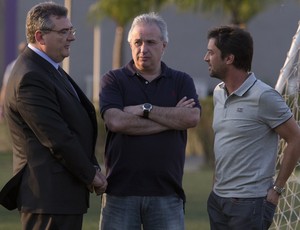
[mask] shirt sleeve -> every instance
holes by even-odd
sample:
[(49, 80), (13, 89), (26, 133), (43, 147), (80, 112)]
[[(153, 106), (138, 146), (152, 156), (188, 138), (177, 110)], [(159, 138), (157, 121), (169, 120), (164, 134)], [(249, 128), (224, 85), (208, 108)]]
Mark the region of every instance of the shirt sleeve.
[(195, 105), (194, 107), (201, 109), (201, 106), (199, 101), (199, 97), (196, 91), (195, 85), (193, 80), (190, 76), (186, 74), (182, 79), (183, 79), (183, 83), (181, 84), (180, 84), (182, 88), (181, 87), (180, 93), (181, 91), (180, 96), (179, 100), (181, 100), (185, 95), (188, 99), (192, 98), (194, 99), (196, 104)]
[(123, 109), (124, 105), (122, 97), (122, 90), (120, 84), (119, 85), (116, 75), (112, 72), (114, 71), (110, 71), (102, 77), (101, 82), (100, 101), (99, 99), (100, 107), (100, 111), (102, 118), (104, 113), (107, 109), (114, 108)]
[(259, 113), (263, 122), (267, 123), (272, 129), (275, 128), (286, 121), (291, 118), (293, 114), (282, 97), (276, 90), (272, 89), (266, 91), (261, 95), (259, 103), (259, 108), (260, 112)]

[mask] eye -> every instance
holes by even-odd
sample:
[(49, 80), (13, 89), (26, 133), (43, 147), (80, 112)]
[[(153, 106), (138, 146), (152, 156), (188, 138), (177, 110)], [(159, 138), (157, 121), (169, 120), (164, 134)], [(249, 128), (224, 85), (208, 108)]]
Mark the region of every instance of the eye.
[(59, 33), (63, 35), (67, 35), (65, 34), (69, 33), (70, 30), (68, 29), (62, 29), (64, 30), (60, 30)]
[(209, 55), (213, 55), (213, 51), (212, 50), (208, 50), (207, 53)]
[(134, 43), (135, 47), (136, 45), (137, 47), (142, 45), (142, 41), (140, 40), (136, 40)]
[(154, 45), (158, 43), (157, 42), (153, 40), (151, 40), (149, 41), (146, 42), (150, 45)]

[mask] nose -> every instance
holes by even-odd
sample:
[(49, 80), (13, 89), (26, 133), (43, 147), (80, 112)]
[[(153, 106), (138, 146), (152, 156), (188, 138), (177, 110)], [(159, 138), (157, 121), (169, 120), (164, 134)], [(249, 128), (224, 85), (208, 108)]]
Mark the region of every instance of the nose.
[(208, 52), (207, 52), (204, 57), (204, 61), (208, 62), (209, 60), (208, 56)]
[(69, 41), (73, 41), (76, 40), (75, 35), (75, 33), (69, 33), (68, 38)]
[(147, 51), (147, 46), (146, 42), (142, 42), (142, 44), (140, 46), (140, 50), (143, 54), (144, 53)]

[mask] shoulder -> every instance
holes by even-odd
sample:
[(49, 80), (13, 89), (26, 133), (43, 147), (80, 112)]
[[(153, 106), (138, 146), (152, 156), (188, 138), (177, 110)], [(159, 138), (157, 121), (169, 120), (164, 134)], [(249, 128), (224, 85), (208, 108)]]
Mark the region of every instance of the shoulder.
[(254, 88), (263, 92), (267, 90), (274, 91), (276, 90), (269, 85), (262, 81), (258, 79), (257, 80), (254, 85)]
[(273, 101), (278, 100), (283, 101), (282, 95), (276, 90), (269, 85), (258, 79), (251, 89), (252, 93), (257, 94), (259, 97), (261, 101), (272, 100), (270, 101), (275, 100)]
[(117, 69), (113, 69), (106, 72), (106, 73), (101, 77), (105, 79), (106, 78), (117, 78), (115, 79), (121, 78), (125, 76), (133, 76), (135, 73), (132, 68), (129, 62), (128, 64), (122, 67)]
[(260, 81), (256, 82), (258, 83), (256, 87), (259, 94), (258, 101), (259, 99), (259, 113), (261, 117), (267, 118), (267, 120), (271, 123), (270, 125), (271, 127), (275, 127), (282, 122), (285, 121), (291, 117), (292, 115), (291, 111), (289, 107), (284, 99), (280, 93), (270, 86)]
[(163, 62), (161, 63), (162, 73), (163, 74), (167, 76), (180, 77), (186, 77), (191, 78), (189, 74), (185, 72), (172, 68), (168, 66)]
[(218, 83), (215, 87), (213, 91), (214, 96), (215, 96), (221, 93), (224, 93), (225, 89), (225, 83), (223, 82), (219, 82), (221, 83)]
[(163, 63), (162, 64), (162, 76), (166, 77), (166, 78), (171, 80), (180, 84), (194, 84), (193, 78), (187, 73), (183, 71), (182, 71), (172, 68), (169, 67)]
[(118, 69), (110, 70), (103, 75), (101, 79), (101, 88), (105, 88), (104, 87), (109, 85), (116, 84), (118, 82), (122, 82), (122, 80), (126, 79), (128, 76), (124, 70), (125, 69), (122, 68)]
[(56, 78), (55, 79), (56, 70), (50, 63), (46, 64), (39, 62), (37, 62), (33, 59), (25, 58), (23, 57), (19, 57), (12, 71), (11, 77), (10, 77), (12, 84), (15, 84), (15, 86), (24, 87), (30, 87), (34, 89), (38, 86), (38, 87), (49, 88), (54, 84), (53, 82)]

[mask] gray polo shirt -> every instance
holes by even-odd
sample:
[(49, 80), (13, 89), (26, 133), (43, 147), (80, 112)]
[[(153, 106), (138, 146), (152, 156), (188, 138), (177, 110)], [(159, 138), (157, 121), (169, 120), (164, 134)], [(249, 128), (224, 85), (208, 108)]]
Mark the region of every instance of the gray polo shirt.
[(261, 197), (266, 196), (268, 188), (272, 185), (275, 172), (275, 168), (279, 138), (273, 129), (288, 120), (293, 115), (280, 94), (276, 90), (257, 79), (252, 72), (245, 82), (234, 92), (228, 96), (223, 82), (217, 85), (214, 91), (214, 112), (213, 127), (215, 135), (214, 147), (216, 162), (214, 192), (221, 197), (236, 197), (240, 198)]

